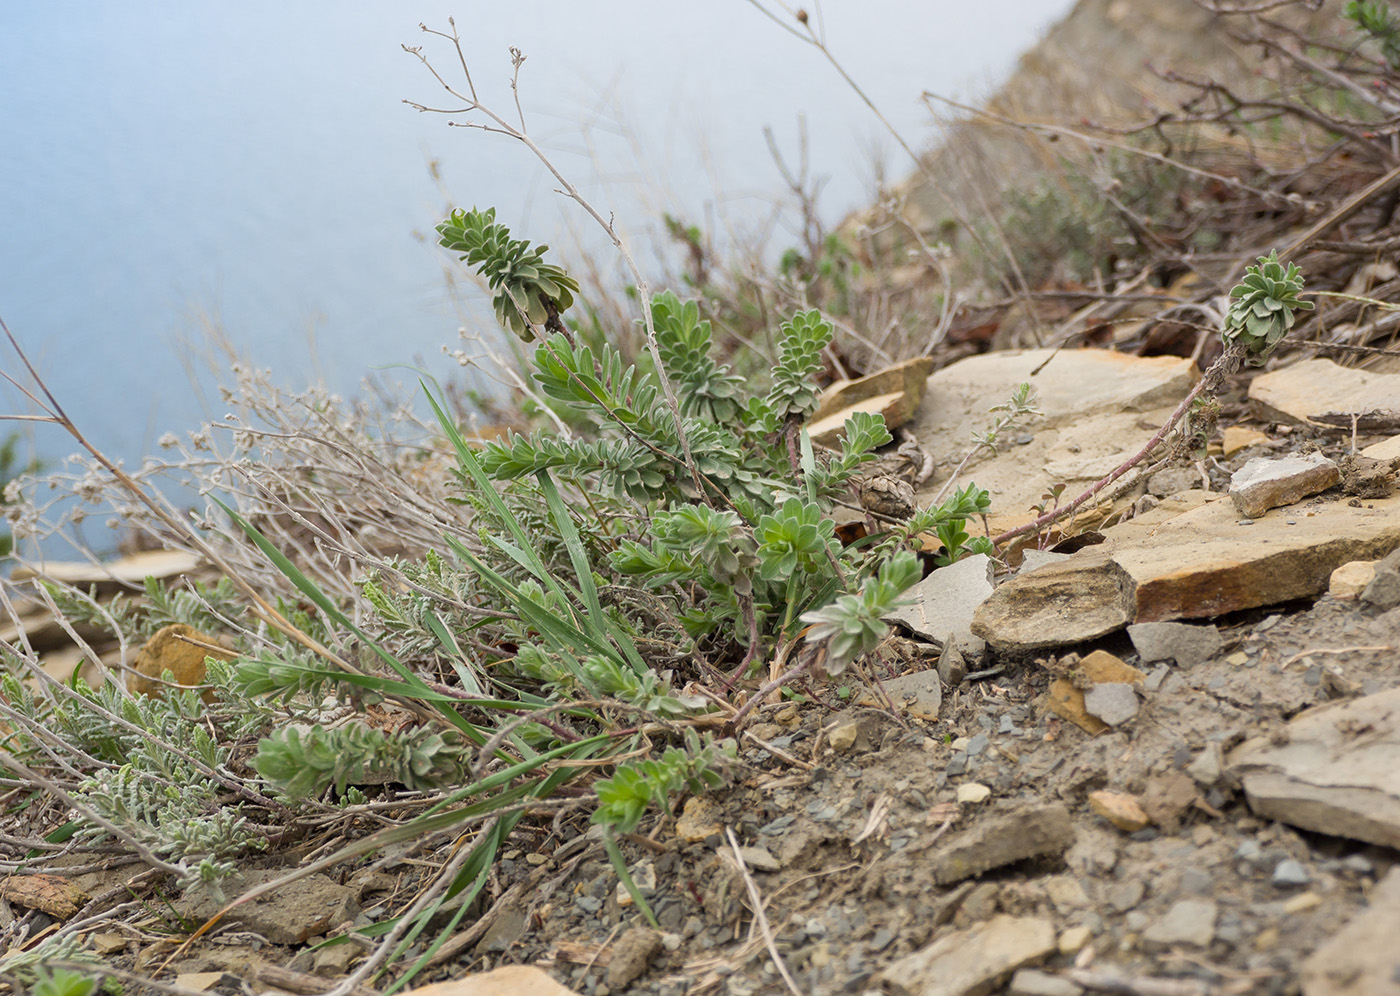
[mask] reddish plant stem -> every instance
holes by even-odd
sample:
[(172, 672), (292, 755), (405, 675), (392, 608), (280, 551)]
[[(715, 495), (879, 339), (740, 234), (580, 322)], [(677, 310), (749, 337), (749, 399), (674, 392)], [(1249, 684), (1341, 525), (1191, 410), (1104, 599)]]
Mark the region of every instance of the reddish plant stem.
[(1230, 345), (1222, 354), (1202, 375), (1200, 379), (1163, 425), (1141, 450), (1113, 471), (1068, 503), (1043, 514), (1034, 520), (996, 536), (992, 541), (998, 547), (1019, 536), (1035, 532), (1071, 513), (1144, 460), (1176, 426), (1189, 410), (1193, 402), (1204, 393), (1214, 393), (1225, 376), (1237, 368), (1244, 355), (1243, 347)]

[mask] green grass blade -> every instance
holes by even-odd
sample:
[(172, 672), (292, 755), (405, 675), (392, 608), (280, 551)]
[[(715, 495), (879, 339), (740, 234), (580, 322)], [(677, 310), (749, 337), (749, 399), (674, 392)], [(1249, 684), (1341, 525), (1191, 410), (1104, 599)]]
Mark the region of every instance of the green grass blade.
[(799, 438), (800, 455), (799, 460), (808, 501), (812, 503), (817, 503), (815, 479), (816, 473), (816, 462), (813, 446), (808, 432), (805, 428), (800, 431)]
[(563, 540), (577, 577), (582, 600), (586, 610), (595, 619), (601, 619), (603, 614), (590, 564), (576, 525), (563, 502), (556, 485), (548, 473), (542, 470), (536, 476), (559, 534)]
[(484, 697), (485, 693), (473, 672), (465, 665), (466, 657), (457, 641), (436, 612), (429, 610), (424, 613), (424, 621), (443, 647), (448, 652), (449, 660), (463, 687), (468, 693), (475, 696)]
[[(354, 624), (295, 564), (239, 513), (216, 496), (211, 496), (212, 500), (222, 508), (253, 542), (292, 583), (330, 618), (357, 636), (408, 685), (408, 689), (396, 688), (390, 694), (401, 695), (408, 691), (433, 694), (424, 681), (403, 665), (391, 654)], [(435, 701), (439, 713), (453, 726), (475, 743), (482, 744), (487, 739), (468, 721), (456, 712), (455, 706)]]
[(652, 910), (633, 880), (624, 858), (618, 846), (611, 826), (602, 823), (605, 849), (610, 861), (619, 879), (637, 907), (655, 930), (662, 930)]

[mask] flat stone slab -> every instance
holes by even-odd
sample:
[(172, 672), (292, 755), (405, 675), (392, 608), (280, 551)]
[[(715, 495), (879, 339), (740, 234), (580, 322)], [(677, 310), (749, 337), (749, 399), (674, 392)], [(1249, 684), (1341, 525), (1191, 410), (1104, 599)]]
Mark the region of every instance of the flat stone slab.
[(1208, 947), (1213, 940), (1218, 908), (1214, 901), (1199, 899), (1184, 899), (1175, 902), (1162, 917), (1147, 927), (1142, 936), (1142, 947), (1148, 951), (1156, 951), (1179, 945), (1187, 945), (1202, 948)]
[(577, 992), (557, 982), (544, 970), (534, 966), (508, 965), (486, 972), (474, 973), (449, 981), (420, 986), (410, 990), (415, 996), (578, 996)]
[(1287, 506), (1334, 486), (1341, 481), (1341, 472), (1335, 463), (1320, 453), (1315, 452), (1273, 459), (1254, 457), (1232, 475), (1229, 493), (1240, 515), (1251, 518), (1261, 515), (1272, 508)]
[(1135, 623), (1127, 628), (1129, 636), (1143, 663), (1173, 659), (1179, 667), (1190, 667), (1209, 659), (1223, 647), (1223, 639), (1214, 625), (1198, 625), (1170, 622)]
[(1106, 651), (1099, 650), (1092, 653), (1081, 661), (1073, 678), (1061, 677), (1052, 682), (1044, 702), (1045, 708), (1092, 734), (1096, 735), (1109, 728), (1109, 724), (1089, 713), (1086, 703), (1087, 694), (1083, 686), (1087, 683), (1092, 688), (1102, 684), (1123, 684), (1129, 686), (1143, 682), (1147, 676)]
[(1242, 523), (1231, 502), (1217, 499), (1163, 518), (1152, 513), (1105, 530), (1106, 542), (1076, 553), (1067, 560), (1006, 581), (974, 614), (972, 630), (999, 650), (1029, 651), (1094, 639), (1128, 624), (1206, 617), (1322, 594), (1335, 568), (1354, 560), (1377, 560), (1400, 546), (1400, 496), (1353, 504), (1337, 501), (1315, 505), (1287, 516), (1277, 509), (1248, 524)]
[(1335, 413), (1363, 414), (1375, 411), (1394, 410), (1400, 397), (1400, 374), (1380, 374), (1341, 366), (1330, 360), (1316, 358), (1296, 363), (1285, 368), (1258, 376), (1252, 381), (1248, 394), (1252, 406), (1261, 418), (1293, 424), (1306, 424), (1316, 415)]
[(1400, 869), (1392, 869), (1371, 891), (1367, 898), (1368, 905), (1318, 948), (1301, 966), (1301, 985), (1304, 996), (1370, 996), (1400, 992), (1400, 950), (1395, 943), (1400, 934)]
[[(992, 493), (990, 524), (995, 532), (1026, 522), (1034, 515), (1029, 510), (1050, 483), (1086, 484), (1108, 473), (1146, 443), (1199, 376), (1191, 360), (1174, 357), (1137, 357), (1105, 350), (1009, 350), (969, 357), (929, 376), (924, 400), (910, 427), (923, 446), (938, 459), (955, 465), (973, 445), (973, 433), (983, 431), (995, 420), (990, 408), (1005, 403), (1021, 382), (1029, 382), (1036, 391), (1036, 407), (1045, 414), (1024, 424), (1025, 442), (1002, 438), (997, 456), (982, 449), (958, 478), (958, 487), (973, 481)], [(922, 505), (928, 503), (943, 484), (938, 480), (915, 496)]]
[(1316, 504), (1305, 510), (1274, 510), (1243, 526), (1231, 501), (1215, 500), (1156, 524), (1131, 521), (1105, 530), (1113, 561), (1131, 578), (1135, 623), (1213, 617), (1224, 613), (1318, 595), (1326, 590), (1332, 570), (1351, 560), (1377, 559), (1400, 545), (1400, 498), (1372, 500), (1357, 508), (1341, 501)]
[(1252, 809), (1259, 815), (1316, 832), (1351, 838), (1394, 848), (1400, 847), (1400, 689), (1392, 689), (1353, 700), (1328, 704), (1307, 711), (1294, 718), (1276, 736), (1252, 738), (1231, 752), (1227, 761), (1229, 773), (1240, 780)]
[[(338, 883), (322, 873), (314, 873), (241, 905), (226, 915), (224, 922), (239, 924), (245, 929), (262, 935), (275, 944), (303, 944), (311, 937), (323, 934), (348, 920), (354, 920), (361, 910), (353, 889)], [(174, 903), (181, 915), (193, 921), (202, 922), (212, 917), (224, 905), (205, 893), (187, 894)], [(286, 874), (286, 869), (258, 869), (236, 874), (224, 885), (230, 897), (270, 883)]]
[(933, 861), (932, 877), (938, 885), (947, 885), (1011, 863), (1042, 855), (1062, 853), (1074, 843), (1075, 836), (1069, 813), (1062, 803), (1024, 807), (979, 820), (941, 847)]
[[(937, 721), (942, 701), (942, 683), (937, 669), (930, 669), (882, 681), (881, 688), (894, 704), (908, 714), (930, 722)], [(861, 697), (860, 704), (879, 708), (885, 705), (876, 692)]]
[(993, 575), (995, 564), (986, 554), (977, 554), (936, 570), (906, 593), (909, 603), (886, 617), (886, 621), (898, 623), (941, 648), (951, 634), (963, 653), (982, 653), (983, 641), (973, 633), (972, 622), (975, 610), (993, 593)]
[(845, 421), (857, 412), (878, 413), (883, 415), (887, 428), (892, 430), (906, 423), (917, 411), (924, 395), (926, 381), (935, 364), (931, 358), (921, 357), (902, 362), (865, 377), (834, 382), (822, 392), (818, 408), (809, 421), (808, 430), (814, 445), (833, 447), (839, 446)]
[(1042, 961), (1057, 950), (1055, 928), (1050, 920), (1037, 917), (1018, 917), (1000, 914), (976, 926), (949, 934), (923, 949), (893, 962), (876, 977), (902, 996), (979, 996), (992, 990), (1018, 968)]
[(1113, 561), (1106, 548), (1097, 545), (1063, 560), (1017, 576), (1004, 583), (972, 613), (971, 631), (1000, 650), (1027, 651), (1088, 641), (1115, 631), (1134, 621), (1133, 586), (1131, 577)]
[(163, 579), (196, 571), (202, 562), (196, 555), (183, 551), (145, 551), (96, 565), (86, 562), (52, 561), (39, 565), (37, 569), (25, 566), (15, 567), (10, 579), (17, 581), (39, 576), (58, 582), (85, 589), (94, 584), (102, 588), (111, 585), (140, 587), (148, 576)]
[(1084, 708), (1086, 713), (1112, 727), (1120, 726), (1136, 717), (1140, 709), (1140, 702), (1132, 685), (1124, 683), (1106, 683), (1095, 685), (1086, 691), (1084, 697)]

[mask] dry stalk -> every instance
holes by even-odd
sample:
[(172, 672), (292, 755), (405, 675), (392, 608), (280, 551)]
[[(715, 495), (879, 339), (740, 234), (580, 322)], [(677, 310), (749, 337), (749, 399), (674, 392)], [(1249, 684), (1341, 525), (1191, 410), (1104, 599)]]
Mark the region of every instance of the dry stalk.
[(513, 69), (511, 86), (515, 99), (519, 127), (515, 126), (480, 101), (470, 74), (454, 19), (449, 17), (450, 33), (431, 29), (420, 23), (420, 28), (424, 33), (446, 39), (452, 43), (467, 84), (468, 94), (461, 93), (444, 79), (422, 53), (421, 47), (403, 45), (404, 50), (415, 56), (448, 93), (465, 105), (457, 108), (436, 108), (408, 100), (403, 102), (419, 111), (452, 115), (478, 113), (491, 120), (489, 125), (473, 121), (450, 121), (449, 125), (479, 129), (504, 135), (522, 143), (549, 171), (561, 186), (561, 192), (580, 206), (601, 227), (622, 257), (635, 282), (642, 312), (647, 346), (655, 365), (655, 371), (675, 423), (686, 466), (696, 490), (703, 498), (708, 494), (691, 450), (681, 414), (678, 399), (667, 375), (660, 355), (650, 303), (651, 295), (649, 284), (637, 265), (629, 249), (617, 232), (612, 217), (605, 218), (576, 188), (529, 135), (519, 101), (518, 74), (525, 57), (518, 49), (511, 48)]
[(775, 940), (764, 910), (764, 903), (755, 882), (744, 861), (739, 845), (732, 828), (726, 827), (725, 832), (735, 863), (748, 891), (755, 919), (773, 963), (791, 992), (796, 996), (804, 996), (791, 975), (781, 955), (777, 950)]

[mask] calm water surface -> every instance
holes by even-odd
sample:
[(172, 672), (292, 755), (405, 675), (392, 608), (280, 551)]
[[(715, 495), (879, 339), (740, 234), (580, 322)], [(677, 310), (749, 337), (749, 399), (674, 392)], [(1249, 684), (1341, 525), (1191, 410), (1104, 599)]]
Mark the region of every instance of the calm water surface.
[[(762, 215), (782, 188), (761, 133), (768, 124), (792, 153), (799, 114), (806, 115), (814, 170), (830, 176), (822, 204), (833, 221), (869, 195), (870, 148), (892, 147), (866, 109), (819, 56), (741, 0), (688, 4), (635, 0), (520, 0), (488, 3), (246, 0), (224, 4), (145, 0), (10, 0), (0, 6), (0, 312), (96, 444), (134, 461), (162, 434), (223, 413), (205, 403), (210, 377), (191, 383), (188, 342), (199, 337), (199, 315), (213, 316), (244, 354), (293, 387), (314, 378), (347, 393), (373, 368), (417, 362), (436, 375), (454, 369), (441, 352), (462, 321), (442, 277), (444, 256), (423, 241), (449, 203), (493, 205), (516, 234), (540, 242), (592, 224), (556, 195), (543, 169), (507, 139), (459, 129), (405, 107), (403, 97), (433, 103), (442, 92), (400, 43), (424, 44), (418, 22), (443, 27), (454, 13), (482, 96), (500, 110), (510, 106), (508, 45), (526, 52), (520, 96), (532, 133), (597, 204), (639, 234), (662, 208), (703, 220), (707, 211)], [(822, 9), (830, 45), (899, 129), (921, 146), (935, 137), (917, 94), (924, 89), (967, 97), (984, 94), (1044, 28), (1069, 8), (1069, 0), (1005, 0), (994, 6), (947, 0), (829, 0)], [(55, 432), (35, 431), (39, 454), (58, 458), (75, 448)], [(452, 67), (447, 48), (427, 48), (444, 72)], [(891, 151), (891, 173), (904, 174), (909, 164)], [(440, 163), (441, 184), (429, 175), (428, 162)]]

